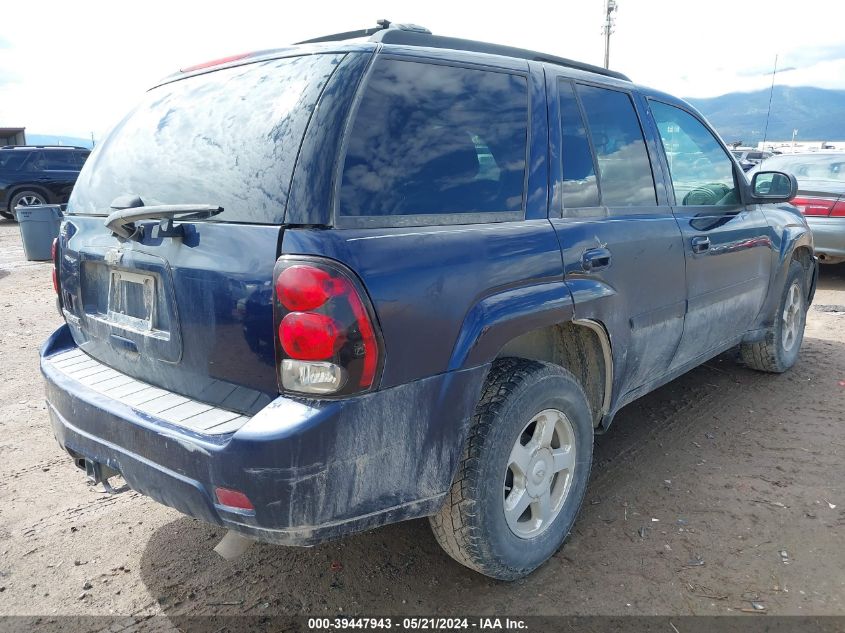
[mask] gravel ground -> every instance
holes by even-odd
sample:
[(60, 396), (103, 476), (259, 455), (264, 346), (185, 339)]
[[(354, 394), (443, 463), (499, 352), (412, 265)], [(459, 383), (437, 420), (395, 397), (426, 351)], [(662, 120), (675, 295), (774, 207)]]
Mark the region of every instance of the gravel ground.
[(799, 363), (781, 376), (759, 374), (736, 364), (735, 354), (724, 354), (622, 410), (609, 434), (598, 438), (592, 479), (584, 507), (567, 545), (546, 565), (525, 580), (510, 584), (493, 581), (459, 566), (438, 549), (425, 520), (399, 524), (306, 550), (258, 544), (237, 560), (225, 562), (211, 550), (224, 531), (186, 517), (133, 492), (112, 496), (91, 488), (56, 443), (49, 428), (37, 360), (38, 346), (61, 321), (55, 309), (49, 264), (25, 262), (16, 224), (0, 219), (0, 297), (2, 301), (0, 409), (0, 614), (166, 616), (238, 614), (527, 614), (727, 614), (762, 605), (765, 614), (845, 616), (845, 266), (824, 268)]

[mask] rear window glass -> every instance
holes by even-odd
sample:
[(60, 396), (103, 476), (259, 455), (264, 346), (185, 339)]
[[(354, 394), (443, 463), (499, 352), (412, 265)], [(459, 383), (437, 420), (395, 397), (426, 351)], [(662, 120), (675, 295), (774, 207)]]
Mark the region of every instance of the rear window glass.
[(347, 148), (339, 201), (339, 213), (345, 216), (381, 216), (510, 212), (522, 210), (525, 173), (528, 108), (527, 79), (521, 75), (450, 66), (379, 58), (370, 78), (356, 117)]
[(308, 120), (322, 89), (343, 55), (315, 55), (272, 60), (215, 71), (166, 84), (150, 91), (136, 109), (118, 125), (86, 162), (69, 202), (69, 213), (108, 214), (113, 199), (126, 194), (139, 195), (145, 205), (182, 204), (211, 204), (225, 208), (216, 221), (282, 223), (294, 163)]
[(845, 154), (839, 155), (823, 155), (798, 155), (794, 156), (784, 155), (770, 158), (760, 167), (765, 170), (778, 170), (793, 174), (799, 182), (813, 180), (845, 182)]

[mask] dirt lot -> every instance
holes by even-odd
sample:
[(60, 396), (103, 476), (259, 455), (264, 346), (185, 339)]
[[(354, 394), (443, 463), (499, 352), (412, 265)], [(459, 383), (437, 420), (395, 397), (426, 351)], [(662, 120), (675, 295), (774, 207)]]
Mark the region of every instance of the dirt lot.
[(727, 614), (759, 604), (767, 614), (845, 614), (845, 424), (845, 267), (824, 268), (798, 366), (781, 376), (759, 374), (739, 366), (731, 354), (721, 356), (623, 410), (609, 434), (597, 439), (596, 463), (585, 506), (567, 545), (547, 564), (528, 579), (512, 584), (494, 582), (459, 566), (440, 551), (423, 520), (396, 525), (309, 550), (255, 544), (241, 559), (226, 563), (211, 550), (223, 533), (131, 492), (113, 496), (95, 491), (58, 447), (49, 429), (37, 359), (38, 346), (61, 321), (54, 307), (49, 264), (24, 262), (17, 226), (3, 219), (0, 223), (0, 297), (2, 301), (0, 409), (0, 614), (334, 614), (503, 614)]

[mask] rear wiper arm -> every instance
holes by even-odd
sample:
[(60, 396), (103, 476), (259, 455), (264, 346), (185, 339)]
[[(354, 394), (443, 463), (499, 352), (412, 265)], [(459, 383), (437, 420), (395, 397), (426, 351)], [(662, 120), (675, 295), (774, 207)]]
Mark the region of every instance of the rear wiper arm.
[(177, 219), (188, 220), (208, 218), (222, 213), (224, 209), (218, 206), (203, 204), (177, 204), (173, 205), (139, 206), (128, 208), (111, 207), (115, 210), (105, 219), (105, 225), (114, 235), (127, 239), (140, 239), (140, 228), (135, 225), (136, 221), (146, 219)]

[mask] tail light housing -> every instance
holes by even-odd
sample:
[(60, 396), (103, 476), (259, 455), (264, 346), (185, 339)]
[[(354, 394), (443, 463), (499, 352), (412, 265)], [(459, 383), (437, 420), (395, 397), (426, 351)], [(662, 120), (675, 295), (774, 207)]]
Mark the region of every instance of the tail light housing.
[(832, 212), (837, 205), (841, 208), (841, 203), (837, 204), (835, 199), (831, 199), (811, 197), (796, 197), (790, 202), (795, 206), (806, 216), (822, 216), (835, 215)]
[(51, 258), (53, 263), (52, 276), (52, 282), (55, 293), (60, 296), (59, 280), (58, 273), (59, 264), (58, 253), (59, 249), (58, 238), (54, 238), (51, 245)]
[(832, 217), (845, 217), (845, 201), (841, 200), (835, 203), (831, 210), (830, 215)]
[(347, 396), (372, 390), (376, 387), (383, 357), (383, 350), (373, 308), (362, 286), (354, 274), (337, 262), (320, 258), (306, 258), (281, 256), (274, 267), (274, 307), (275, 341), (278, 383), (280, 392), (325, 397)]

